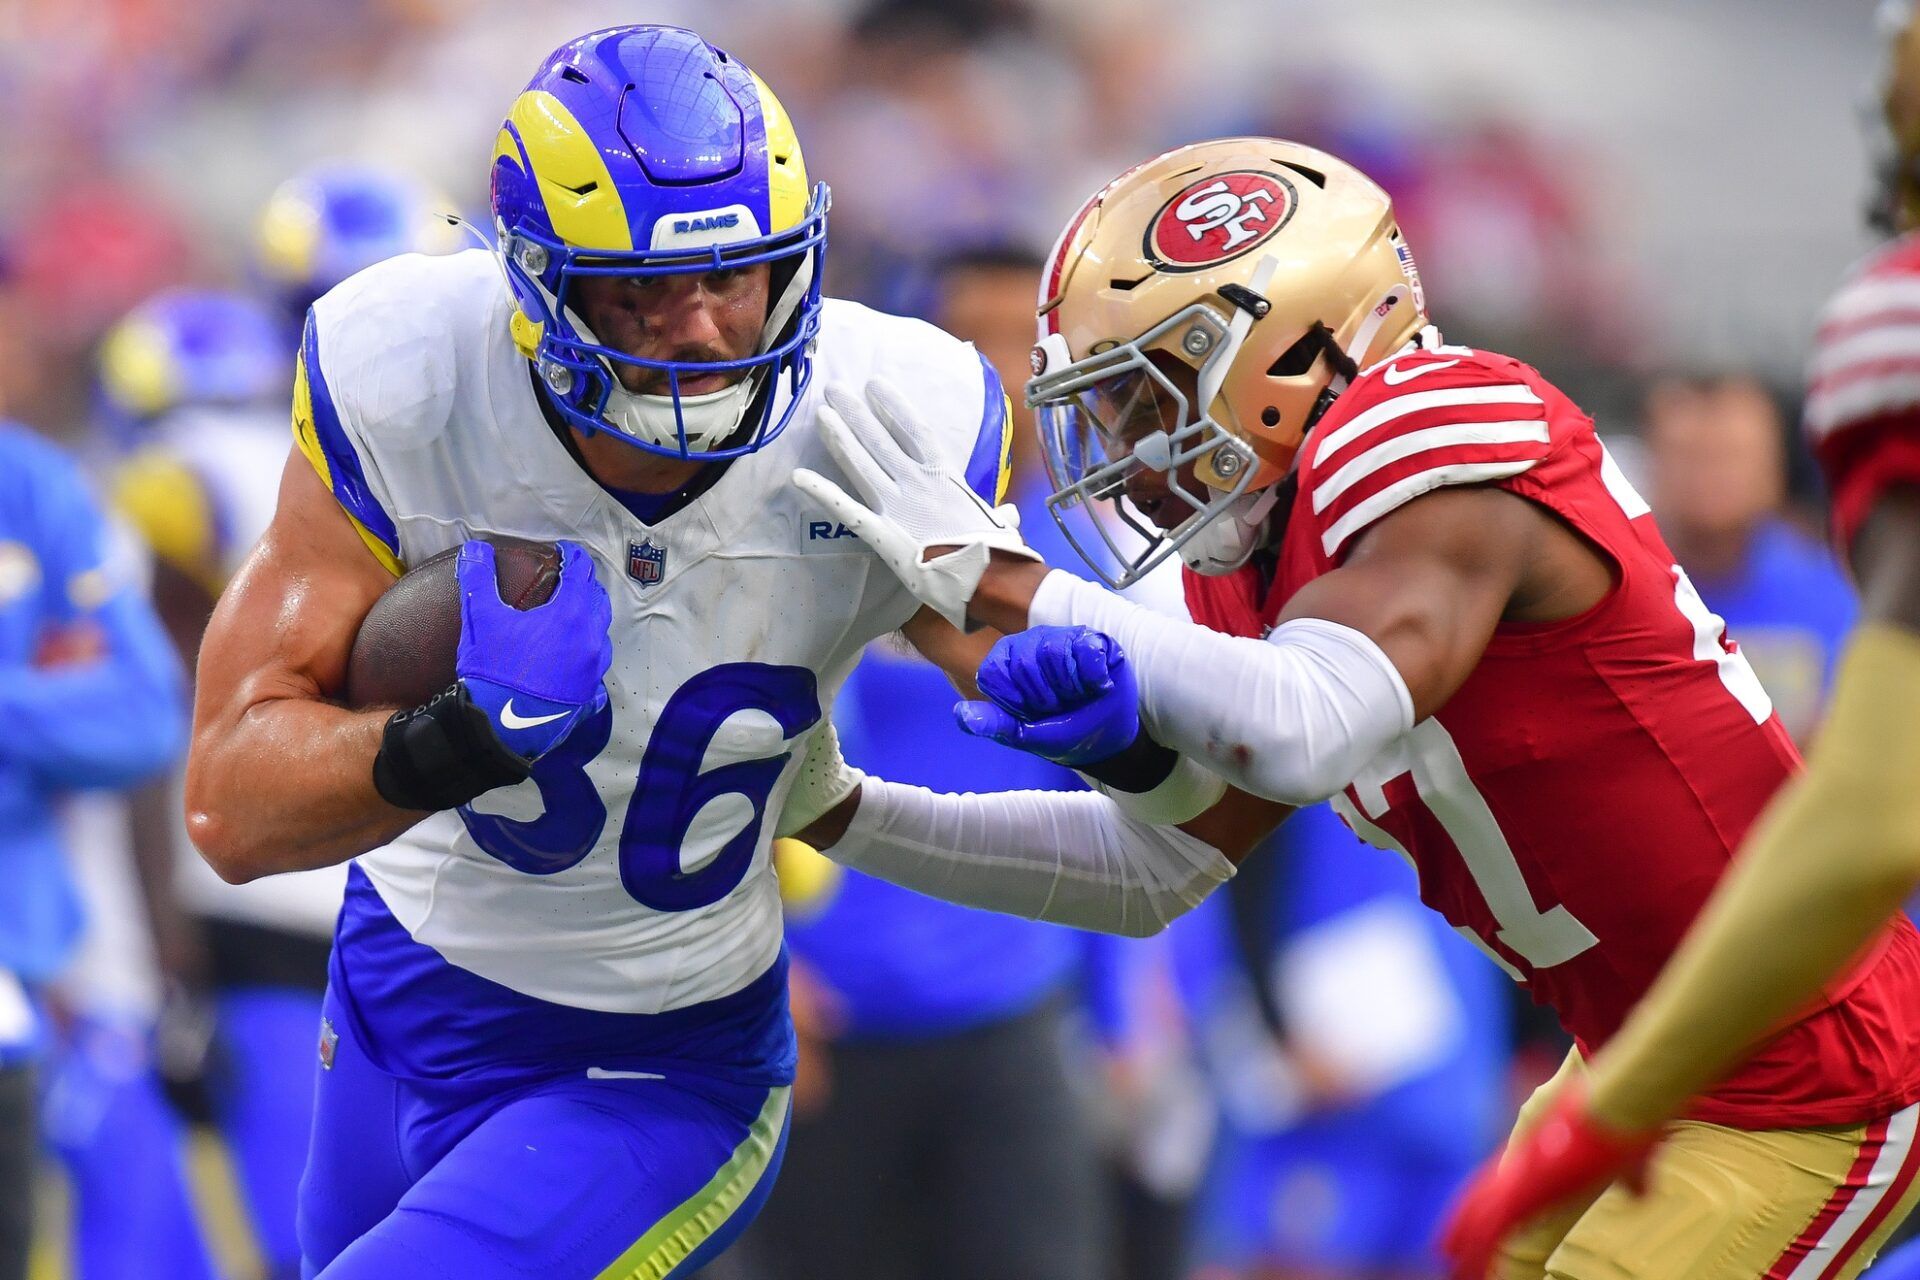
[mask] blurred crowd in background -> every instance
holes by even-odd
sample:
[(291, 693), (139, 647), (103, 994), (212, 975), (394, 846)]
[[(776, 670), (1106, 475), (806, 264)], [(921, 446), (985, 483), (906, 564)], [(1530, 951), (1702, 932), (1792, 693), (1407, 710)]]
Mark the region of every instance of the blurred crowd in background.
[[(1271, 133), (1321, 146), (1360, 166), (1392, 193), (1444, 333), (1532, 361), (1594, 414), (1710, 606), (1726, 616), (1795, 734), (1812, 735), (1852, 598), (1816, 539), (1819, 503), (1793, 429), (1800, 373), (1818, 302), (1868, 242), (1858, 216), (1867, 181), (1853, 109), (1874, 69), (1869, 2), (1581, 6), (1506, 0), (1352, 7), (1277, 0), (707, 0), (508, 4), (495, 0), (43, 0), (0, 8), (0, 413), (69, 445), (146, 541), (161, 614), (187, 662), (212, 594), (272, 505), (299, 314), (329, 242), (354, 228), (353, 204), (315, 213), (313, 176), (408, 193), (407, 243), (436, 252), (484, 243), (486, 163), (500, 114), (544, 50), (613, 22), (681, 21), (748, 61), (779, 93), (798, 126), (811, 175), (833, 185), (827, 291), (932, 320), (979, 344), (1011, 388), (1023, 383), (1035, 274), (1053, 235), (1086, 194), (1130, 164), (1180, 142), (1233, 133)], [(1410, 870), (1310, 811), (1218, 898), (1157, 940), (1094, 939), (930, 903), (783, 847), (804, 1062), (787, 1170), (761, 1224), (715, 1272), (734, 1278), (1418, 1277), (1432, 1273), (1427, 1237), (1447, 1195), (1566, 1046), (1489, 963), (1418, 904)], [(141, 911), (110, 862), (146, 840), (200, 881), (167, 804), (133, 801), (127, 815), (80, 806), (67, 843), (88, 884), (89, 932), (36, 1087), (68, 1192), (43, 1194), (38, 1276), (290, 1275), (290, 1179), (297, 1177), (329, 890), (267, 923), (196, 899)], [(936, 671), (882, 646), (861, 667), (836, 713), (852, 760), (891, 777), (955, 791), (1072, 784), (1037, 761), (956, 734)], [(183, 286), (251, 297), (266, 321), (210, 319), (211, 333), (266, 335), (213, 398), (273, 434), (205, 425), (129, 312)], [(155, 504), (151, 445), (165, 441), (173, 465), (259, 454), (246, 482), (210, 485), (232, 547), (184, 562)], [(1025, 527), (1055, 564), (1075, 563), (1044, 515), (1045, 479), (1029, 447), (1014, 469)], [(272, 966), (232, 960), (259, 927), (279, 930)], [(177, 917), (226, 912), (226, 929), (195, 933)], [(89, 1018), (103, 988), (126, 1017)]]

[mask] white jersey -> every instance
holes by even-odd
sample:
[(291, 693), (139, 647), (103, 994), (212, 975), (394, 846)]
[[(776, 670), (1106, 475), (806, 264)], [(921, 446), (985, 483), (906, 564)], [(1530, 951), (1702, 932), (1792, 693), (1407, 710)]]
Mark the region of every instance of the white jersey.
[(815, 428), (824, 389), (884, 376), (913, 395), (940, 450), (991, 487), (1005, 471), (1006, 403), (997, 379), (972, 349), (927, 324), (828, 300), (810, 382), (786, 430), (765, 448), (737, 459), (706, 492), (653, 526), (642, 523), (585, 472), (544, 420), (525, 359), (509, 339), (510, 295), (490, 253), (475, 250), (444, 257), (402, 256), (353, 277), (315, 305), (296, 391), (296, 433), (377, 555), (410, 565), (481, 534), (582, 543), (612, 599), (611, 725), (585, 723), (522, 784), (485, 794), (466, 810), (436, 814), (359, 863), (400, 925), (451, 963), (539, 1000), (610, 1012), (654, 1014), (737, 992), (773, 964), (781, 947), (781, 906), (769, 855), (774, 822), (813, 729), (867, 642), (903, 625), (918, 606), (882, 562), (789, 483), (798, 466), (839, 476)]

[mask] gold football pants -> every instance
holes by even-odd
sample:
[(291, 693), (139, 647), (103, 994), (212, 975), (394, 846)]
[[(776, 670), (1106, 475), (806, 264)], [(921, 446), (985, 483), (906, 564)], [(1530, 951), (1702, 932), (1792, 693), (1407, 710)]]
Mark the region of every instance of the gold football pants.
[[(1920, 1197), (1920, 1142), (1915, 1142), (1919, 1105), (1861, 1126), (1748, 1131), (1688, 1120), (1673, 1125), (1651, 1161), (1648, 1189), (1641, 1196), (1618, 1184), (1536, 1221), (1507, 1241), (1494, 1273), (1501, 1280), (1847, 1280), (1860, 1274)], [(1561, 1080), (1584, 1067), (1572, 1055), (1553, 1079), (1534, 1093), (1515, 1124), (1516, 1136), (1541, 1113)]]

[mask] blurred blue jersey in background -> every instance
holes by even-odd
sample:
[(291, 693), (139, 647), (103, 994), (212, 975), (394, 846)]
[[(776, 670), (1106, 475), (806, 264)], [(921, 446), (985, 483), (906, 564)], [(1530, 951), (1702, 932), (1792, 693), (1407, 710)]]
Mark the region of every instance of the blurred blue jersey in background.
[(77, 788), (126, 787), (168, 766), (185, 743), (183, 678), (169, 642), (141, 596), (108, 559), (107, 525), (73, 465), (51, 445), (19, 428), (0, 425), (0, 725), (0, 874), (8, 888), (0, 897), (0, 970), (32, 985), (56, 974), (83, 926), (63, 852), (53, 804), (62, 793)]
[(1323, 805), (1295, 813), (1268, 845), (1249, 855), (1235, 881), (1196, 911), (1195, 928), (1174, 932), (1189, 981), (1206, 1062), (1220, 1103), (1222, 1128), (1196, 1213), (1195, 1248), (1199, 1261), (1235, 1270), (1283, 1263), (1338, 1274), (1427, 1273), (1439, 1216), (1459, 1183), (1492, 1148), (1508, 1115), (1505, 1093), (1510, 1037), (1503, 975), (1418, 900), (1415, 874), (1404, 862), (1360, 843)]
[[(184, 681), (171, 645), (138, 589), (125, 556), (115, 557), (105, 521), (72, 462), (49, 443), (17, 427), (0, 422), (0, 885), (0, 1112), (0, 1258), (0, 1276), (23, 1275), (31, 1232), (33, 1164), (40, 1137), (35, 1073), (48, 1042), (35, 1009), (42, 991), (71, 958), (84, 925), (83, 910), (65, 848), (59, 802), (75, 790), (127, 787), (167, 767), (185, 744)], [(122, 1160), (113, 1170), (123, 1199), (181, 1221), (168, 1184), (155, 1185), (146, 1167)], [(190, 1266), (166, 1271), (190, 1280), (203, 1273)]]
[(1748, 544), (1747, 556), (1724, 575), (1690, 570), (1696, 588), (1710, 608), (1726, 620), (1729, 634), (1739, 643), (1792, 733), (1805, 745), (1821, 715), (1843, 643), (1859, 612), (1854, 591), (1826, 546), (1786, 520), (1774, 516), (1755, 527)]

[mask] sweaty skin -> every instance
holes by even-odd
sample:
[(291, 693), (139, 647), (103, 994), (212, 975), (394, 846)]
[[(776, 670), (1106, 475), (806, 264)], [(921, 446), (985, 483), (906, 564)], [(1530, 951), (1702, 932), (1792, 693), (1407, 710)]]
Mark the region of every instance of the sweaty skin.
[(1889, 491), (1863, 526), (1853, 557), (1864, 595), (1864, 618), (1839, 669), (1831, 712), (1801, 776), (1775, 799), (1744, 851), (1656, 982), (1615, 1037), (1591, 1064), (1589, 1108), (1599, 1123), (1628, 1133), (1651, 1130), (1680, 1114), (1688, 1100), (1727, 1074), (1772, 1030), (1793, 1018), (1846, 973), (1920, 883), (1920, 656), (1920, 489)]
[(332, 865), (389, 841), (426, 815), (389, 806), (373, 788), (372, 765), (389, 711), (352, 712), (327, 700), (343, 687), (347, 659), (361, 619), (394, 579), (372, 555), (306, 458), (295, 450), (284, 468), (276, 516), (215, 609), (201, 646), (186, 784), (187, 824), (192, 841), (222, 878), (239, 884), (269, 873)]
[[(202, 639), (186, 790), (188, 833), (215, 871), (239, 884), (264, 875), (332, 865), (387, 843), (426, 815), (389, 806), (372, 785), (372, 767), (389, 711), (350, 711), (337, 704), (353, 640), (369, 608), (395, 580), (374, 558), (305, 457), (294, 450), (284, 469), (276, 514), (266, 533), (222, 597)], [(768, 269), (679, 276), (643, 287), (615, 278), (592, 279), (583, 287), (582, 314), (603, 340), (647, 358), (731, 357), (751, 352), (766, 312)], [(671, 492), (707, 464), (655, 456), (603, 435), (575, 433), (589, 471), (605, 485), (654, 492)], [(972, 672), (995, 637), (985, 633), (963, 637), (925, 611), (909, 625), (909, 636), (939, 653), (956, 683), (969, 690)], [(717, 388), (695, 379), (682, 387), (691, 393)]]

